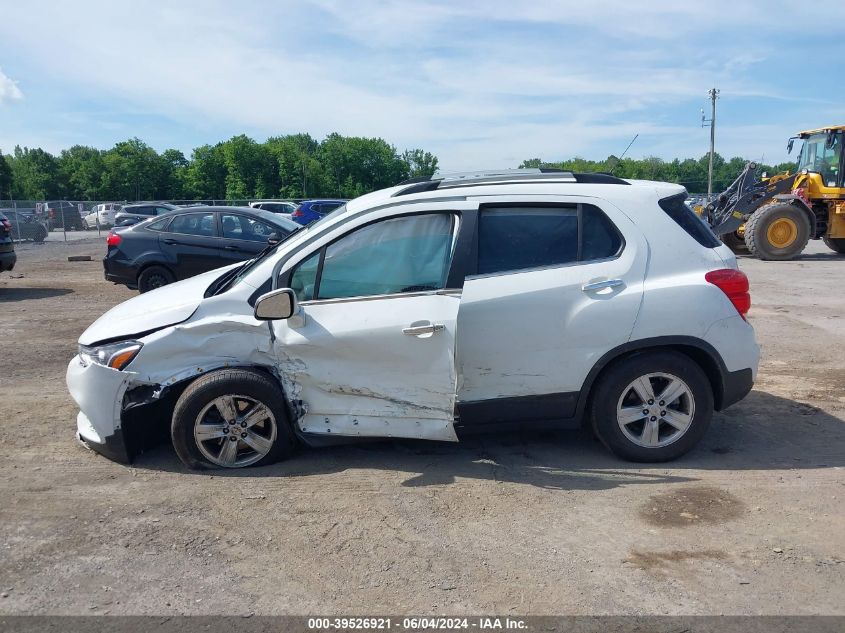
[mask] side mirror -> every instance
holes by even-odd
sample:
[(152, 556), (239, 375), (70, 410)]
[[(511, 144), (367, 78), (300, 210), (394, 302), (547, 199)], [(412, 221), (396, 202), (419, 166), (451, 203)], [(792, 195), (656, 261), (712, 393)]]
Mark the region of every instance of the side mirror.
[(281, 320), (288, 319), (296, 313), (298, 307), (295, 294), (293, 290), (289, 288), (282, 288), (267, 293), (259, 297), (255, 304), (254, 313), (254, 317), (258, 320)]
[(277, 232), (272, 232), (268, 237), (267, 241), (269, 245), (274, 245), (279, 243), (282, 239), (281, 235)]
[(787, 146), (787, 154), (791, 154), (794, 144), (794, 138), (790, 138), (788, 141)]

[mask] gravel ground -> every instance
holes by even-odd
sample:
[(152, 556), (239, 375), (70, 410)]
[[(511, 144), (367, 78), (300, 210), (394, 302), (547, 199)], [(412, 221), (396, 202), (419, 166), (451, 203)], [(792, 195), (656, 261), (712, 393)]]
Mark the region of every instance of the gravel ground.
[[(0, 380), (3, 408), (0, 449), (0, 613), (97, 614), (477, 613), (542, 614), (845, 614), (845, 262), (814, 241), (800, 260), (784, 263), (740, 261), (752, 281), (752, 321), (765, 352), (757, 386), (747, 399), (718, 415), (700, 447), (678, 462), (650, 467), (617, 461), (585, 432), (527, 433), (480, 438), (456, 445), (397, 441), (303, 451), (285, 464), (235, 473), (188, 472), (166, 445), (141, 457), (132, 467), (115, 464), (82, 448), (74, 439), (76, 409), (65, 388), (64, 371), (83, 329), (109, 307), (135, 294), (102, 280), (102, 242), (91, 238), (67, 243), (21, 244), (16, 271), (0, 275)], [(67, 262), (69, 254), (92, 254), (92, 262)]]

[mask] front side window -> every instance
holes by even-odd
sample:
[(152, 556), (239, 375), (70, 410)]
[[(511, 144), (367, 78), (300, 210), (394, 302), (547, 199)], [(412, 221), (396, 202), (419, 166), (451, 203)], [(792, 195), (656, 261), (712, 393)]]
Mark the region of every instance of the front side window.
[(832, 144), (829, 148), (827, 144), (828, 137), (826, 133), (812, 134), (804, 141), (799, 158), (797, 170), (806, 169), (811, 172), (816, 172), (821, 174), (826, 186), (835, 186), (838, 173), (842, 147), (842, 133), (836, 134)]
[[(313, 257), (300, 264), (292, 276), (292, 283), (301, 286), (303, 295), (316, 299), (334, 299), (437, 290), (445, 287), (453, 250), (455, 219), (452, 214), (437, 213), (388, 219), (357, 229), (321, 250), (322, 266), (318, 267)], [(307, 292), (308, 282), (312, 275), (316, 278), (313, 291)]]
[(248, 217), (235, 214), (221, 214), (223, 238), (262, 242), (266, 242), (271, 234), (278, 231), (266, 223)]
[(169, 232), (189, 235), (213, 237), (216, 236), (214, 213), (190, 213), (188, 214), (180, 215), (173, 218), (169, 227)]
[(290, 288), (294, 290), (299, 301), (311, 300), (315, 298), (315, 289), (319, 263), (323, 251), (319, 251), (299, 265), (291, 276)]

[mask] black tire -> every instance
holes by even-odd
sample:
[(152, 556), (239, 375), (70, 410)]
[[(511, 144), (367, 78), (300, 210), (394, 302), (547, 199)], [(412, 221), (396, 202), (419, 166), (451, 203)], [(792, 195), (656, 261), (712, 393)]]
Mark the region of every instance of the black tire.
[[(194, 436), (194, 428), (201, 413), (216, 399), (226, 396), (238, 396), (252, 399), (268, 408), (275, 421), (275, 439), (268, 453), (258, 461), (244, 465), (232, 464), (230, 468), (268, 465), (291, 456), (296, 446), (295, 436), (290, 426), (284, 396), (279, 386), (268, 376), (258, 371), (245, 369), (223, 369), (208, 373), (192, 382), (178, 399), (173, 412), (171, 427), (171, 437), (177, 455), (186, 466), (193, 469), (226, 468), (225, 466), (212, 462), (203, 452)], [(236, 439), (235, 443), (248, 457), (251, 450), (246, 444)], [(221, 448), (229, 441), (232, 434), (219, 438)], [(208, 440), (213, 444), (205, 450), (214, 449), (213, 440)], [(272, 424), (269, 418), (262, 424)]]
[[(622, 359), (612, 365), (602, 373), (593, 389), (589, 412), (594, 432), (606, 447), (619, 457), (633, 462), (661, 462), (675, 459), (685, 454), (697, 444), (706, 431), (712, 418), (714, 403), (712, 387), (706, 375), (696, 362), (681, 353), (670, 351), (639, 352)], [(658, 373), (667, 374), (678, 378), (686, 384), (692, 397), (691, 420), (685, 430), (677, 438), (662, 446), (646, 447), (637, 444), (625, 434), (617, 420), (617, 407), (628, 392), (628, 387), (640, 377)], [(656, 422), (667, 443), (674, 428), (662, 419)], [(660, 379), (655, 379), (654, 384), (659, 392)], [(647, 423), (644, 417), (643, 424)]]
[(839, 254), (845, 254), (845, 238), (832, 238), (824, 235), (823, 240), (824, 242), (830, 249)]
[(161, 266), (150, 266), (143, 269), (138, 276), (137, 284), (140, 293), (144, 293), (174, 282), (176, 277), (167, 269)]
[(42, 225), (39, 225), (36, 230), (33, 239), (35, 242), (40, 243), (44, 241), (47, 238), (48, 234), (47, 228)]
[(748, 249), (742, 236), (741, 238), (737, 233), (733, 232), (719, 236), (722, 242), (730, 248), (735, 253), (747, 253)]
[(82, 230), (84, 231), (88, 231), (90, 228), (87, 223), (87, 221), (83, 219), (82, 224)]
[[(774, 204), (759, 209), (751, 216), (746, 224), (745, 235), (745, 242), (750, 253), (761, 260), (780, 261), (790, 260), (801, 254), (810, 239), (811, 225), (809, 217), (803, 210), (792, 204)], [(797, 232), (794, 239), (787, 245), (780, 247), (770, 241), (769, 236), (769, 230), (776, 221), (787, 220), (794, 224)]]

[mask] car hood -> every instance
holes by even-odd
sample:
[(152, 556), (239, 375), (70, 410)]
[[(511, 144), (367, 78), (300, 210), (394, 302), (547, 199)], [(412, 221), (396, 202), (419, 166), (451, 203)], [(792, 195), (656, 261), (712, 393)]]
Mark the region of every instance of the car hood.
[(104, 314), (85, 330), (79, 339), (81, 345), (92, 345), (108, 340), (127, 338), (150, 332), (185, 321), (194, 313), (204, 298), (204, 293), (211, 283), (235, 265), (213, 270), (188, 279), (159, 288), (130, 299), (116, 306)]

